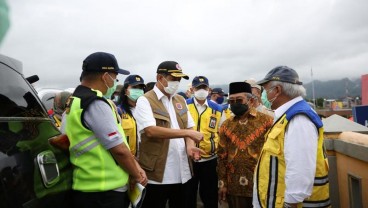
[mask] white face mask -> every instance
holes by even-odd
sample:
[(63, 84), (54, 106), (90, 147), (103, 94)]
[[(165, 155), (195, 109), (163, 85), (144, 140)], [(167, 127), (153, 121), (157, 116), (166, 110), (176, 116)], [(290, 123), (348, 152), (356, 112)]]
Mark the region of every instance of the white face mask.
[(201, 89), (194, 92), (194, 94), (195, 98), (199, 100), (204, 100), (206, 99), (208, 95), (208, 91), (204, 89)]
[(171, 95), (175, 94), (179, 87), (180, 82), (178, 81), (168, 81), (164, 78), (167, 81), (168, 85), (167, 87), (163, 86), (161, 83), (160, 81), (160, 84), (164, 87), (164, 91), (169, 94)]

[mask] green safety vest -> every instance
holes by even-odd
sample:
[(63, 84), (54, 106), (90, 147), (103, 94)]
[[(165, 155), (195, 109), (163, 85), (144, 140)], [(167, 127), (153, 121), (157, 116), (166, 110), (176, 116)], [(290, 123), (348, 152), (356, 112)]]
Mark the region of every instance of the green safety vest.
[(113, 190), (126, 185), (129, 177), (128, 173), (123, 170), (114, 159), (110, 152), (101, 145), (92, 131), (86, 127), (83, 121), (83, 115), (84, 111), (92, 101), (99, 99), (104, 101), (110, 105), (114, 115), (119, 132), (123, 137), (124, 142), (128, 147), (124, 132), (118, 119), (114, 106), (102, 97), (102, 93), (100, 91), (91, 89), (83, 86), (78, 86), (72, 96), (68, 105), (66, 113), (66, 133), (70, 141), (70, 145), (69, 149), (70, 155), (70, 160), (74, 167), (73, 174), (73, 189), (76, 190), (86, 192), (97, 192)]

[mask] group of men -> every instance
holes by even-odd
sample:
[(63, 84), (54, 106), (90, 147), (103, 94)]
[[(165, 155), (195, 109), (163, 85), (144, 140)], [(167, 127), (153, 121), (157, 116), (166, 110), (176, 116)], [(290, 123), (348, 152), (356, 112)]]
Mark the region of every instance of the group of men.
[[(134, 97), (130, 102), (131, 116), (136, 126), (136, 151), (132, 154), (124, 129), (124, 120), (115, 105), (111, 100), (111, 96), (116, 90), (118, 74), (129, 75), (128, 71), (119, 68), (116, 58), (111, 53), (97, 52), (88, 56), (83, 62), (80, 84), (76, 89), (68, 101), (62, 124), (63, 128), (70, 141), (70, 160), (73, 165), (73, 202), (76, 207), (128, 207), (127, 190), (137, 182), (145, 186), (147, 191), (142, 207), (164, 208), (168, 206), (172, 208), (197, 207), (197, 190), (205, 208), (217, 208), (219, 202), (227, 201), (230, 207), (329, 207), (328, 167), (323, 148), (323, 127), (320, 119), (303, 99), (305, 91), (296, 72), (291, 68), (284, 66), (274, 68), (258, 83), (251, 80), (230, 83), (229, 88), (228, 106), (223, 108), (221, 92), (210, 94), (214, 97), (209, 100), (210, 87), (209, 80), (204, 76), (196, 76), (192, 79), (191, 90), (192, 96), (187, 99), (177, 94), (181, 79), (189, 79), (176, 61), (163, 61), (156, 69), (156, 85), (144, 94), (140, 91), (139, 96), (132, 96), (133, 90), (124, 89), (128, 99)], [(132, 84), (130, 75), (126, 80), (127, 84)], [(267, 109), (262, 103), (268, 103), (271, 109)]]

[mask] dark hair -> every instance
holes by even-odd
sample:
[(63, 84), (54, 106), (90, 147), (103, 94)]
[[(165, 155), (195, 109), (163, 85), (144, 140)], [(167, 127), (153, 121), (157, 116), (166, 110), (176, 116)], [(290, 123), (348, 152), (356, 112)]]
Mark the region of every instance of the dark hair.
[(119, 96), (118, 105), (120, 105), (123, 111), (131, 116), (132, 116), (132, 112), (130, 108), (131, 107), (128, 102), (128, 98), (129, 99), (125, 92), (126, 90), (129, 86), (129, 84), (127, 83), (125, 84), (124, 84)]
[(102, 72), (88, 71), (82, 71), (80, 78), (80, 81), (85, 80), (93, 81), (97, 79), (100, 76), (102, 76), (100, 75), (106, 72)]
[(146, 85), (145, 92), (147, 92), (153, 89), (155, 84), (157, 83), (155, 82), (148, 82)]

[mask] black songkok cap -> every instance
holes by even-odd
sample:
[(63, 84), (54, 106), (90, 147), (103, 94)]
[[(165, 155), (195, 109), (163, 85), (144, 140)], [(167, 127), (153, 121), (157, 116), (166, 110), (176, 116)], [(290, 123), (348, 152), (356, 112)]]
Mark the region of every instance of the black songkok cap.
[(232, 82), (234, 83), (230, 83), (229, 88), (229, 95), (239, 93), (251, 93), (249, 94), (253, 93), (251, 91), (251, 85), (245, 82)]

